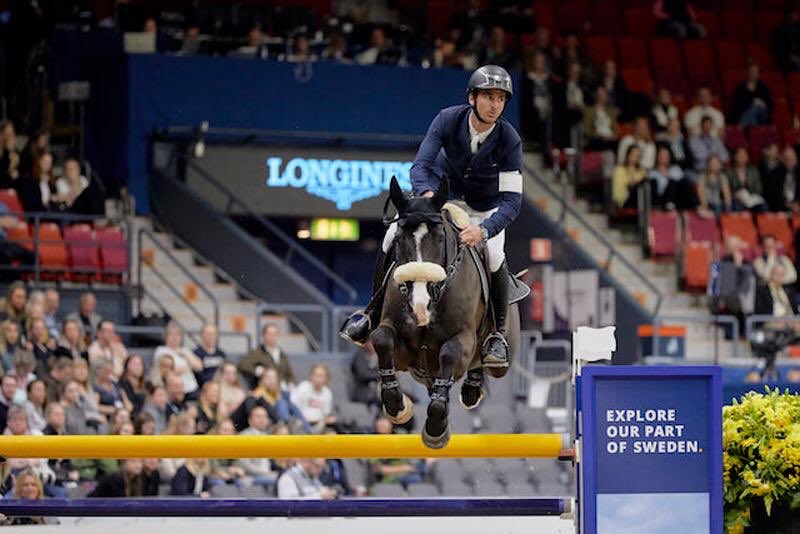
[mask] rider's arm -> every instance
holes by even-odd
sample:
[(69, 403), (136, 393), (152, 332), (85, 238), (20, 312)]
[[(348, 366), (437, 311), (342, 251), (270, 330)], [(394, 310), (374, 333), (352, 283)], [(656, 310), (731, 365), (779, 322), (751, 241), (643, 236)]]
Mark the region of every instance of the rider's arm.
[(442, 114), (439, 112), (432, 122), (424, 138), (421, 143), (410, 171), (410, 176), (413, 190), (416, 195), (420, 195), (427, 191), (437, 191), (440, 183), (440, 179), (434, 171), (434, 164), (437, 157), (443, 144), (443, 125)]
[(498, 189), (501, 196), (497, 211), (480, 225), (486, 229), (489, 238), (494, 237), (512, 223), (520, 212), (522, 200), (522, 177), (521, 170), (523, 166), (521, 140), (517, 140), (513, 148), (509, 151), (498, 175)]

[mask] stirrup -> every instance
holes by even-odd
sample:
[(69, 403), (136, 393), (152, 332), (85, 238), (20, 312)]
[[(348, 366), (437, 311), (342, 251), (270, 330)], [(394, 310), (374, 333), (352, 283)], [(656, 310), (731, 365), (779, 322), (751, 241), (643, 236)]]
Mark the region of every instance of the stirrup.
[[(507, 368), (510, 366), (508, 353), (509, 347), (508, 343), (504, 336), (498, 332), (494, 332), (487, 336), (487, 337), (484, 341), (481, 353), (481, 363), (483, 368)], [(496, 354), (495, 352), (488, 352), (489, 346), (494, 341), (499, 341), (504, 349), (505, 355)]]
[[(346, 341), (354, 344), (359, 347), (364, 347), (365, 344), (369, 337), (369, 333), (372, 329), (372, 322), (370, 314), (366, 313), (366, 311), (362, 309), (363, 310), (357, 310), (349, 315), (342, 325), (339, 331), (339, 336)], [(352, 338), (350, 334), (346, 333), (346, 329), (351, 326), (351, 322), (356, 322), (362, 320), (363, 317), (367, 322), (367, 336), (362, 341), (358, 341)]]
[(508, 349), (508, 343), (504, 335), (498, 332), (493, 332), (488, 335), (485, 339), (483, 343), (483, 349), (486, 349), (492, 339), (497, 339)]

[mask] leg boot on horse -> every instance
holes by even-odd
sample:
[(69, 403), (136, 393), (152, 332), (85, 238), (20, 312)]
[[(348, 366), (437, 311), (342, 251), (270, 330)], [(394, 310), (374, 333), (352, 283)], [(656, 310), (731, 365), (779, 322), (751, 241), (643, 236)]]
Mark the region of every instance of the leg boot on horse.
[(359, 310), (348, 317), (340, 329), (340, 337), (357, 345), (362, 346), (366, 342), (371, 331), (379, 323), (383, 305), (387, 272), (389, 268), (389, 256), (379, 251), (376, 263), (372, 287), (372, 298), (364, 310)]
[(492, 273), (490, 285), (490, 293), (495, 325), (495, 331), (488, 336), (484, 342), (481, 354), (482, 365), (493, 376), (502, 376), (509, 366), (509, 348), (506, 339), (506, 319), (508, 310), (509, 280), (509, 274), (505, 261), (496, 272)]
[(379, 359), (379, 374), (381, 381), (381, 401), (384, 413), (392, 423), (400, 425), (407, 423), (413, 415), (414, 404), (409, 397), (402, 392), (396, 377), (393, 356), (396, 340), (396, 334), (393, 328), (389, 326), (380, 326), (372, 332), (370, 337)]

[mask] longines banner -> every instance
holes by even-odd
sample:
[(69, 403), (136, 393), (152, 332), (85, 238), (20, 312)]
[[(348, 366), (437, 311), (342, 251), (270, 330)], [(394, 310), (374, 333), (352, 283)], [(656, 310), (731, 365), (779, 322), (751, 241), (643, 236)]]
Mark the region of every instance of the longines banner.
[[(411, 190), (409, 174), (414, 154), (410, 152), (371, 151), (328, 148), (246, 147), (213, 146), (207, 147), (204, 157), (195, 161), (197, 165), (223, 183), (237, 195), (265, 214), (275, 216), (380, 218), (392, 175), (396, 176), (404, 189)], [(219, 193), (205, 180), (189, 169), (187, 173), (187, 181), (190, 187), (220, 208), (225, 207)]]

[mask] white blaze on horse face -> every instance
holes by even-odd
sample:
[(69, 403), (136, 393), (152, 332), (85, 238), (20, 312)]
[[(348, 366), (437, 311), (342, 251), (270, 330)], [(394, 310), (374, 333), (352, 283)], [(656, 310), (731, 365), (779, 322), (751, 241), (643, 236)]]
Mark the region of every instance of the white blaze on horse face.
[[(428, 310), (428, 306), (430, 301), (430, 296), (427, 290), (427, 282), (413, 282), (412, 291), (412, 308), (416, 317), (418, 326), (426, 326), (430, 320), (430, 314)], [(417, 256), (417, 261), (422, 262), (421, 242), (423, 238), (428, 232), (428, 226), (423, 222), (414, 232)]]

